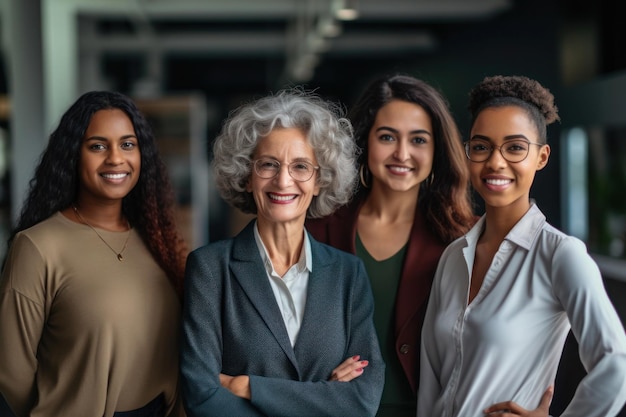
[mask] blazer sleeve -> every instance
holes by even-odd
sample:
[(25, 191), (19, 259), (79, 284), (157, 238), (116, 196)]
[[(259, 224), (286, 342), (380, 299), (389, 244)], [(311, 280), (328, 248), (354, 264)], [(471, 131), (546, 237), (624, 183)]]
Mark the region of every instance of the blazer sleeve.
[(236, 396), (221, 386), (219, 379), (222, 360), (222, 327), (220, 307), (220, 299), (222, 291), (221, 282), (217, 274), (224, 273), (227, 266), (210, 257), (209, 265), (200, 261), (200, 253), (196, 251), (189, 254), (186, 269), (183, 316), (183, 333), (181, 351), (182, 390), (187, 417), (235, 416), (248, 417), (257, 417), (265, 415), (247, 400)]
[(0, 392), (18, 417), (28, 415), (36, 397), (35, 379), (37, 368), (37, 351), (45, 320), (45, 293), (44, 286), (46, 269), (41, 255), (32, 241), (25, 236), (19, 234), (13, 242), (0, 282)]
[(583, 416), (588, 417), (613, 416), (618, 413), (626, 400), (626, 335), (622, 324), (604, 288), (600, 272), (593, 259), (589, 256), (583, 243), (571, 236), (561, 241), (552, 258), (552, 267), (553, 291), (565, 309), (571, 324), (573, 333), (578, 341), (580, 358), (588, 373), (579, 384), (574, 396), (561, 417)]
[[(378, 408), (384, 383), (384, 366), (373, 324), (373, 297), (367, 276), (362, 261), (355, 258), (352, 280), (353, 290), (347, 300), (328, 300), (327, 302), (347, 302), (351, 334), (347, 349), (348, 357), (358, 354), (369, 362), (362, 375), (349, 382), (342, 382), (322, 380), (318, 381), (299, 381), (250, 375), (251, 402), (267, 415), (291, 417), (296, 415), (301, 417), (340, 416), (374, 416)], [(334, 343), (331, 338), (325, 343)]]

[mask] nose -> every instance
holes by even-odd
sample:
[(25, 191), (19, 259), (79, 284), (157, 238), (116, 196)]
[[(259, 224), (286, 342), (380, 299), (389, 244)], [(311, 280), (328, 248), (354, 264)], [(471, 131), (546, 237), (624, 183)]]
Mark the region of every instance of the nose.
[(505, 158), (504, 158), (502, 154), (501, 147), (492, 145), (492, 151), (487, 160), (485, 161), (488, 166), (492, 167), (492, 169), (496, 169), (500, 167), (506, 166), (507, 162)]
[(274, 181), (281, 187), (285, 187), (291, 183), (292, 179), (291, 175), (289, 174), (288, 165), (286, 164), (281, 164), (278, 172), (274, 178)]
[(106, 161), (109, 164), (114, 165), (118, 165), (122, 163), (123, 163), (124, 159), (122, 154), (122, 150), (118, 147), (114, 146), (108, 150)]
[(401, 140), (397, 142), (396, 148), (394, 154), (393, 153), (394, 158), (400, 161), (404, 161), (408, 159), (409, 155), (408, 148), (408, 146), (406, 142), (402, 140)]

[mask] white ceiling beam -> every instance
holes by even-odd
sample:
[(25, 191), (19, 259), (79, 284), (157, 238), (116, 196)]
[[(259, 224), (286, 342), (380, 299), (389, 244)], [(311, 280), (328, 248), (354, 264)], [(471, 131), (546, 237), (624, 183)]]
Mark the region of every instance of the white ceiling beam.
[[(118, 17), (127, 16), (129, 12), (140, 13), (152, 19), (161, 19), (174, 20), (178, 19), (201, 20), (282, 20), (294, 17), (298, 12), (298, 3), (305, 0), (148, 0), (61, 0), (74, 4), (77, 13), (105, 17)], [(420, 21), (438, 19), (442, 20), (479, 18), (503, 11), (513, 6), (511, 0), (358, 0), (359, 19), (380, 21), (389, 20)], [(317, 0), (316, 4), (328, 3), (328, 0)]]
[[(278, 54), (284, 55), (286, 46), (286, 38), (283, 32), (260, 32), (243, 34), (239, 32), (235, 33), (227, 32), (221, 33), (199, 34), (178, 34), (156, 35), (148, 37), (127, 35), (121, 35), (93, 38), (89, 37), (81, 38), (79, 46), (81, 51), (90, 51), (103, 53), (117, 52), (122, 53), (146, 51), (156, 43), (162, 53), (183, 53), (254, 55)], [(328, 44), (328, 53), (349, 53), (364, 52), (383, 49), (394, 51), (410, 48), (418, 50), (430, 49), (436, 46), (436, 40), (429, 32), (422, 31), (400, 36), (392, 34), (353, 33), (326, 40)]]

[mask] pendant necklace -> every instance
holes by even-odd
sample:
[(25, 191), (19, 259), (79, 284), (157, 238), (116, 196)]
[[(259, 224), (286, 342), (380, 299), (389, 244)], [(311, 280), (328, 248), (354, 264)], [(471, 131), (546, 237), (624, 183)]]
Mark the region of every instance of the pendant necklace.
[(76, 205), (72, 205), (74, 211), (78, 219), (83, 223), (93, 230), (100, 239), (117, 257), (118, 261), (123, 262), (124, 260), (123, 253), (127, 246), (130, 235), (131, 228), (128, 220), (126, 220), (128, 228), (128, 233), (125, 240), (122, 250), (118, 253), (98, 232), (97, 230), (82, 217), (77, 208)]

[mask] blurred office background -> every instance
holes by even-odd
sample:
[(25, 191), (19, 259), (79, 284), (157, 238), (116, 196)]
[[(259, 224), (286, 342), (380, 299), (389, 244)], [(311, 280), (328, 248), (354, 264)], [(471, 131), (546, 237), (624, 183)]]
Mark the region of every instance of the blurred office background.
[[(463, 134), (468, 132), (467, 96), (469, 89), (486, 75), (517, 74), (537, 79), (555, 94), (562, 121), (548, 130), (553, 153), (549, 166), (538, 174), (532, 194), (553, 225), (584, 240), (603, 271), (608, 289), (621, 315), (625, 316), (626, 252), (626, 32), (618, 0), (115, 0), (0, 0), (0, 251), (5, 252), (5, 236), (17, 216), (34, 167), (50, 132), (66, 108), (83, 92), (95, 89), (117, 90), (135, 98), (152, 123), (177, 191), (180, 224), (192, 248), (232, 234), (241, 226), (242, 218), (223, 204), (213, 189), (210, 168), (210, 144), (227, 113), (243, 102), (290, 85), (302, 85), (349, 107), (367, 82), (377, 74), (405, 72), (430, 82), (446, 95)], [(560, 379), (574, 381), (581, 366), (566, 366)], [(565, 361), (576, 362), (576, 347), (566, 349)], [(556, 412), (566, 400), (563, 395), (554, 399)]]

